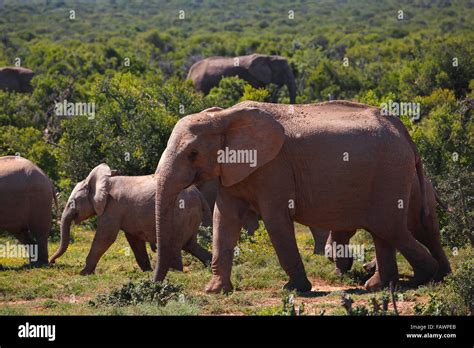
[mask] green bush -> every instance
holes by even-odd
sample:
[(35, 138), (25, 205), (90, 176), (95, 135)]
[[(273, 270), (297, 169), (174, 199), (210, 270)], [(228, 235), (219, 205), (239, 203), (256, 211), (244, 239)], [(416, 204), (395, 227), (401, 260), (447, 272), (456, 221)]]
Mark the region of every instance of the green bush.
[(83, 116), (75, 116), (63, 122), (64, 132), (60, 142), (62, 149), (59, 155), (59, 165), (64, 177), (73, 183), (82, 180), (92, 168), (102, 162), (107, 163), (111, 168), (116, 169), (123, 175), (144, 175), (153, 173), (177, 119), (170, 115), (154, 93), (153, 88), (146, 85), (138, 78), (128, 73), (117, 73), (113, 77), (104, 79), (96, 88), (96, 113), (93, 119)]
[(57, 180), (58, 176), (56, 159), (54, 155), (57, 151), (52, 145), (45, 143), (43, 135), (39, 130), (31, 127), (21, 128), (17, 128), (13, 126), (0, 126), (0, 156), (13, 155), (18, 155), (30, 160), (43, 170), (52, 180)]
[(444, 284), (440, 285), (437, 289), (429, 293), (430, 298), (428, 302), (424, 304), (419, 303), (414, 306), (414, 313), (417, 315), (474, 315), (474, 252), (469, 248), (462, 256), (462, 260), (458, 264), (454, 272), (446, 278)]
[(121, 287), (122, 288), (112, 290), (109, 294), (98, 295), (95, 300), (88, 302), (92, 306), (98, 306), (102, 305), (111, 306), (116, 306), (120, 307), (145, 303), (152, 303), (160, 306), (164, 306), (170, 301), (179, 299), (179, 295), (181, 291), (181, 287), (166, 283), (155, 282), (151, 280), (141, 280), (135, 283), (130, 281)]

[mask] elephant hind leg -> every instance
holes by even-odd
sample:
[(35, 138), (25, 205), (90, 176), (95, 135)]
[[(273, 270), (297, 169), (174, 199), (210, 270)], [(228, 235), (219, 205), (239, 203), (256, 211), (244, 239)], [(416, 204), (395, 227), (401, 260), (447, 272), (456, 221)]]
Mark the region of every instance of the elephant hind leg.
[[(41, 238), (33, 238), (32, 233), (36, 233), (36, 229), (31, 231), (27, 228), (23, 228), (15, 231), (11, 231), (12, 233), (22, 245), (30, 247), (36, 249), (29, 253), (29, 261), (32, 266), (40, 266), (48, 264), (47, 251), (47, 239)], [(46, 258), (44, 257), (46, 253)]]
[(49, 228), (45, 230), (43, 229), (33, 230), (32, 233), (36, 240), (35, 244), (37, 245), (37, 260), (33, 262), (32, 263), (32, 264), (40, 266), (48, 265), (49, 264), (48, 257), (48, 238), (49, 232)]
[(428, 231), (425, 227), (420, 227), (415, 235), (417, 240), (427, 247), (431, 254), (435, 259), (438, 263), (439, 268), (437, 273), (434, 279), (438, 281), (442, 280), (447, 274), (451, 273), (451, 268), (449, 262), (443, 249), (441, 243), (439, 229), (437, 221), (435, 221), (432, 230)]
[(375, 291), (383, 288), (389, 285), (391, 281), (398, 282), (398, 269), (396, 259), (396, 249), (388, 243), (382, 239), (376, 236), (373, 236), (375, 246), (376, 254), (376, 269), (374, 274), (365, 284), (366, 289)]
[(138, 265), (143, 272), (152, 270), (150, 262), (146, 248), (146, 242), (129, 233), (126, 232), (125, 235), (128, 242), (133, 252)]
[(396, 236), (392, 242), (392, 243), (402, 254), (408, 261), (412, 267), (414, 272), (413, 285), (419, 285), (427, 282), (434, 278), (438, 270), (438, 263), (423, 245), (415, 239), (411, 233), (406, 229)]
[(194, 236), (183, 246), (183, 250), (190, 253), (192, 255), (199, 259), (205, 266), (209, 266), (211, 264), (212, 258), (212, 254), (197, 243), (197, 238), (198, 237)]

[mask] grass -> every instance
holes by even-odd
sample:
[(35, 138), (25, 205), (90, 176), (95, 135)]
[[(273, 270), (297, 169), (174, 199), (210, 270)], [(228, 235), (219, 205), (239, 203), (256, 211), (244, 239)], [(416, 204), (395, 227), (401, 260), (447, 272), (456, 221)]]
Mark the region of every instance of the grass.
[[(239, 250), (235, 257), (232, 278), (235, 291), (229, 294), (209, 295), (202, 290), (211, 276), (210, 270), (184, 251), (184, 272), (170, 272), (167, 279), (172, 284), (179, 285), (179, 292), (164, 303), (149, 301), (120, 306), (97, 303), (97, 299), (118, 291), (127, 284), (147, 284), (153, 274), (140, 271), (122, 233), (100, 261), (94, 275), (80, 277), (79, 273), (83, 266), (93, 238), (94, 232), (80, 226), (73, 228), (74, 241), (65, 254), (52, 266), (36, 269), (25, 267), (26, 259), (1, 259), (0, 282), (0, 315), (287, 315), (294, 312), (288, 306), (288, 292), (281, 290), (287, 279), (280, 266), (267, 234), (263, 228), (252, 241), (245, 237), (239, 244)], [(336, 275), (333, 264), (324, 257), (312, 254), (313, 247), (312, 236), (306, 228), (298, 225), (296, 229), (297, 242), (310, 280), (314, 286), (310, 294), (294, 295), (294, 308), (304, 308), (303, 315), (348, 315), (341, 303), (341, 295), (345, 293), (352, 299), (354, 307), (360, 305), (369, 306), (373, 297), (380, 299), (383, 293), (367, 293), (362, 287), (363, 275), (362, 262), (355, 261), (352, 273), (342, 276)], [(397, 293), (399, 299), (398, 308), (401, 314), (413, 314), (415, 305), (422, 306), (430, 300), (430, 294), (447, 290), (444, 284), (430, 284), (416, 289), (403, 289)], [(364, 233), (358, 233), (352, 243), (366, 243), (366, 261), (373, 257), (373, 247)], [(401, 278), (405, 279), (413, 273), (407, 262), (399, 254), (398, 259)], [(449, 255), (453, 268), (467, 256), (472, 258), (472, 253), (462, 250), (456, 255)], [(0, 243), (15, 243), (14, 239), (6, 235), (1, 235)], [(58, 246), (59, 242), (49, 242), (50, 255)], [(156, 255), (149, 250), (153, 264)]]

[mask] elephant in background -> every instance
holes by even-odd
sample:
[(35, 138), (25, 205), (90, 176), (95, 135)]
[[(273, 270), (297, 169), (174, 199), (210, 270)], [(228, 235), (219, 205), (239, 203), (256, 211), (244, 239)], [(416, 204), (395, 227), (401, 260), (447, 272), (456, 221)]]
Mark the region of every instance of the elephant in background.
[(37, 245), (37, 259), (33, 259), (30, 253), (30, 263), (36, 266), (48, 264), (48, 237), (50, 233), (52, 222), (52, 207), (53, 199), (57, 203), (53, 184), (44, 172), (32, 162), (18, 156), (0, 157), (0, 228), (9, 232), (15, 236), (22, 245)]
[[(85, 275), (93, 273), (99, 260), (116, 239), (119, 230), (123, 230), (140, 268), (144, 271), (150, 271), (151, 267), (146, 247), (146, 242), (156, 246), (155, 219), (155, 198), (156, 184), (155, 175), (139, 176), (118, 176), (105, 164), (100, 164), (92, 170), (86, 179), (78, 183), (73, 190), (62, 213), (61, 224), (61, 245), (50, 260), (51, 264), (67, 250), (70, 240), (70, 229), (72, 221), (77, 224), (95, 215), (98, 216), (97, 230), (89, 253), (86, 259), (86, 264), (80, 275)], [(174, 208), (175, 222), (173, 228), (177, 237), (175, 241), (179, 250), (183, 249), (196, 257), (205, 264), (209, 264), (211, 260), (211, 254), (197, 243), (197, 232), (203, 216), (210, 214), (209, 207), (197, 188), (192, 186), (179, 193)], [(182, 261), (181, 255), (170, 261), (174, 269), (183, 270)]]
[(34, 72), (30, 69), (19, 67), (4, 67), (0, 69), (0, 89), (3, 90), (13, 92), (29, 93), (33, 91), (33, 89), (30, 82), (34, 76)]
[(210, 57), (199, 61), (192, 65), (188, 73), (187, 78), (192, 80), (197, 90), (202, 92), (207, 95), (213, 87), (218, 86), (220, 81), (223, 77), (237, 76), (246, 81), (255, 88), (261, 88), (271, 83), (276, 84), (277, 89), (272, 99), (275, 102), (277, 92), (283, 85), (287, 86), (291, 104), (295, 104), (296, 94), (296, 84), (294, 75), (286, 58), (274, 55), (250, 54), (250, 55), (235, 57)]
[[(438, 220), (436, 210), (436, 205), (438, 202), (443, 209), (448, 209), (440, 200), (435, 191), (432, 184), (429, 180), (425, 179), (425, 183), (427, 200), (430, 213), (430, 220), (423, 222), (422, 215), (423, 204), (419, 182), (415, 179), (413, 182), (409, 205), (409, 210), (407, 224), (414, 237), (427, 248), (438, 263), (438, 271), (434, 279), (441, 280), (452, 271), (449, 262), (441, 245), (440, 239), (441, 239)], [(332, 231), (327, 241), (326, 248), (332, 248), (334, 242), (338, 245), (345, 245), (349, 244), (350, 239), (357, 231)], [(341, 257), (343, 258), (332, 257), (333, 260), (339, 273), (345, 273), (352, 267), (353, 257)], [(376, 264), (376, 260), (373, 260), (363, 266), (369, 273), (377, 272)]]
[[(379, 270), (368, 282), (368, 288), (378, 288), (398, 280), (395, 253), (396, 248), (406, 257), (415, 272), (414, 283), (421, 284), (431, 280), (437, 272), (438, 263), (413, 236), (407, 227), (408, 203), (414, 175), (418, 178), (423, 196), (425, 192), (422, 164), (415, 145), (402, 122), (396, 116), (380, 117), (380, 109), (366, 105), (342, 101), (334, 101), (324, 103), (294, 106), (279, 104), (244, 102), (227, 109), (213, 108), (181, 118), (173, 130), (165, 150), (157, 166), (156, 191), (156, 226), (158, 253), (154, 279), (159, 281), (164, 279), (179, 249), (173, 246), (174, 203), (181, 190), (192, 184), (197, 184), (219, 177), (219, 184), (213, 219), (213, 239), (212, 278), (206, 286), (206, 292), (230, 291), (233, 252), (239, 237), (243, 217), (249, 208), (261, 215), (281, 265), (290, 278), (284, 288), (305, 292), (311, 289), (295, 239), (294, 222), (326, 230), (351, 231), (361, 228), (368, 230), (374, 239)], [(423, 199), (423, 220), (427, 221), (430, 211)]]

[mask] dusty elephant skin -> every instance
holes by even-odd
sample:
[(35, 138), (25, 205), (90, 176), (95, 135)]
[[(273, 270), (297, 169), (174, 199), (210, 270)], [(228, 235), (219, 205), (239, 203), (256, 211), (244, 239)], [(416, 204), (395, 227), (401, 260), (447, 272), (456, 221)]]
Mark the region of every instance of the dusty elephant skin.
[[(283, 85), (287, 86), (290, 98), (290, 103), (294, 104), (296, 96), (296, 85), (294, 76), (286, 58), (278, 56), (255, 54), (237, 57), (210, 57), (197, 62), (190, 68), (187, 78), (192, 80), (197, 90), (201, 91), (206, 95), (214, 87), (218, 86), (221, 79), (225, 77), (237, 76), (246, 81), (255, 88), (260, 88), (272, 83), (276, 84), (278, 88), (277, 92)], [(275, 101), (275, 94), (272, 99)]]
[(21, 244), (38, 246), (37, 260), (33, 260), (30, 254), (30, 262), (34, 265), (44, 265), (48, 264), (48, 237), (50, 233), (52, 221), (52, 203), (55, 198), (53, 184), (44, 172), (33, 163), (26, 159), (14, 156), (8, 156), (4, 157), (0, 157), (0, 228), (11, 233), (18, 239)]
[[(408, 203), (414, 176), (421, 182), (421, 195), (425, 195), (422, 164), (414, 144), (400, 120), (395, 117), (381, 117), (379, 109), (360, 104), (340, 101), (319, 104), (295, 105), (243, 102), (225, 110), (213, 108), (182, 118), (175, 127), (157, 167), (156, 225), (158, 252), (155, 280), (163, 280), (171, 265), (169, 261), (179, 250), (172, 248), (173, 205), (179, 192), (189, 185), (206, 181), (216, 177), (220, 179), (213, 219), (213, 244), (212, 277), (205, 290), (210, 292), (230, 291), (233, 251), (238, 239), (243, 216), (249, 207), (261, 215), (281, 265), (290, 278), (285, 288), (306, 291), (311, 289), (296, 243), (293, 222), (328, 230), (352, 231), (360, 227), (370, 231), (374, 239), (379, 270), (370, 280), (370, 287), (378, 288), (398, 278), (394, 248), (398, 249), (407, 259), (414, 270), (416, 284), (431, 280), (438, 268), (437, 262), (413, 236), (407, 228)], [(223, 149), (257, 151), (257, 166), (229, 161), (219, 164), (218, 156)], [(424, 203), (423, 215), (427, 218), (430, 212)]]
[(34, 76), (34, 72), (30, 69), (18, 67), (4, 67), (0, 69), (0, 89), (12, 92), (16, 92), (27, 93), (32, 92), (31, 80)]
[[(415, 179), (413, 183), (410, 197), (408, 219), (407, 223), (409, 229), (417, 240), (427, 247), (433, 257), (438, 261), (439, 268), (434, 280), (442, 280), (445, 276), (451, 272), (451, 267), (442, 247), (440, 239), (440, 235), (439, 224), (436, 211), (437, 198), (436, 193), (431, 182), (425, 178), (425, 183), (427, 199), (430, 215), (430, 221), (424, 222), (422, 218), (422, 200), (419, 182)], [(355, 231), (344, 232), (340, 231), (333, 231), (327, 240), (327, 244), (330, 248), (334, 241), (338, 245), (347, 245), (350, 239), (355, 233)], [(351, 268), (353, 259), (349, 258), (333, 258), (337, 269), (341, 273), (347, 272)], [(363, 266), (369, 272), (373, 271), (377, 272), (376, 265), (376, 259)]]
[[(197, 186), (205, 198), (213, 214), (215, 204), (217, 197), (217, 191), (219, 183), (219, 178), (214, 179), (203, 183)], [(249, 207), (249, 208), (242, 219), (242, 228), (246, 230), (249, 235), (253, 235), (256, 230), (258, 229), (260, 216)], [(329, 236), (329, 231), (321, 230), (310, 226), (310, 231), (311, 231), (315, 240), (314, 254), (324, 254), (326, 242)], [(212, 220), (208, 221), (204, 219), (203, 224), (205, 226), (212, 226)]]
[[(116, 239), (119, 230), (123, 230), (140, 268), (144, 271), (150, 271), (151, 267), (145, 243), (156, 244), (155, 223), (155, 197), (156, 183), (154, 175), (142, 176), (114, 176), (107, 164), (101, 164), (90, 172), (87, 178), (76, 185), (69, 198), (61, 218), (61, 245), (49, 262), (53, 263), (67, 250), (70, 239), (70, 229), (72, 221), (79, 223), (94, 215), (98, 216), (97, 230), (84, 268), (81, 272), (82, 276), (93, 273), (99, 260)], [(173, 227), (178, 250), (182, 249), (192, 254), (205, 264), (209, 264), (211, 260), (211, 254), (197, 244), (197, 231), (204, 214), (210, 214), (208, 205), (196, 187), (192, 186), (180, 192), (174, 207), (175, 223)], [(182, 270), (181, 254), (171, 261), (173, 268)]]

